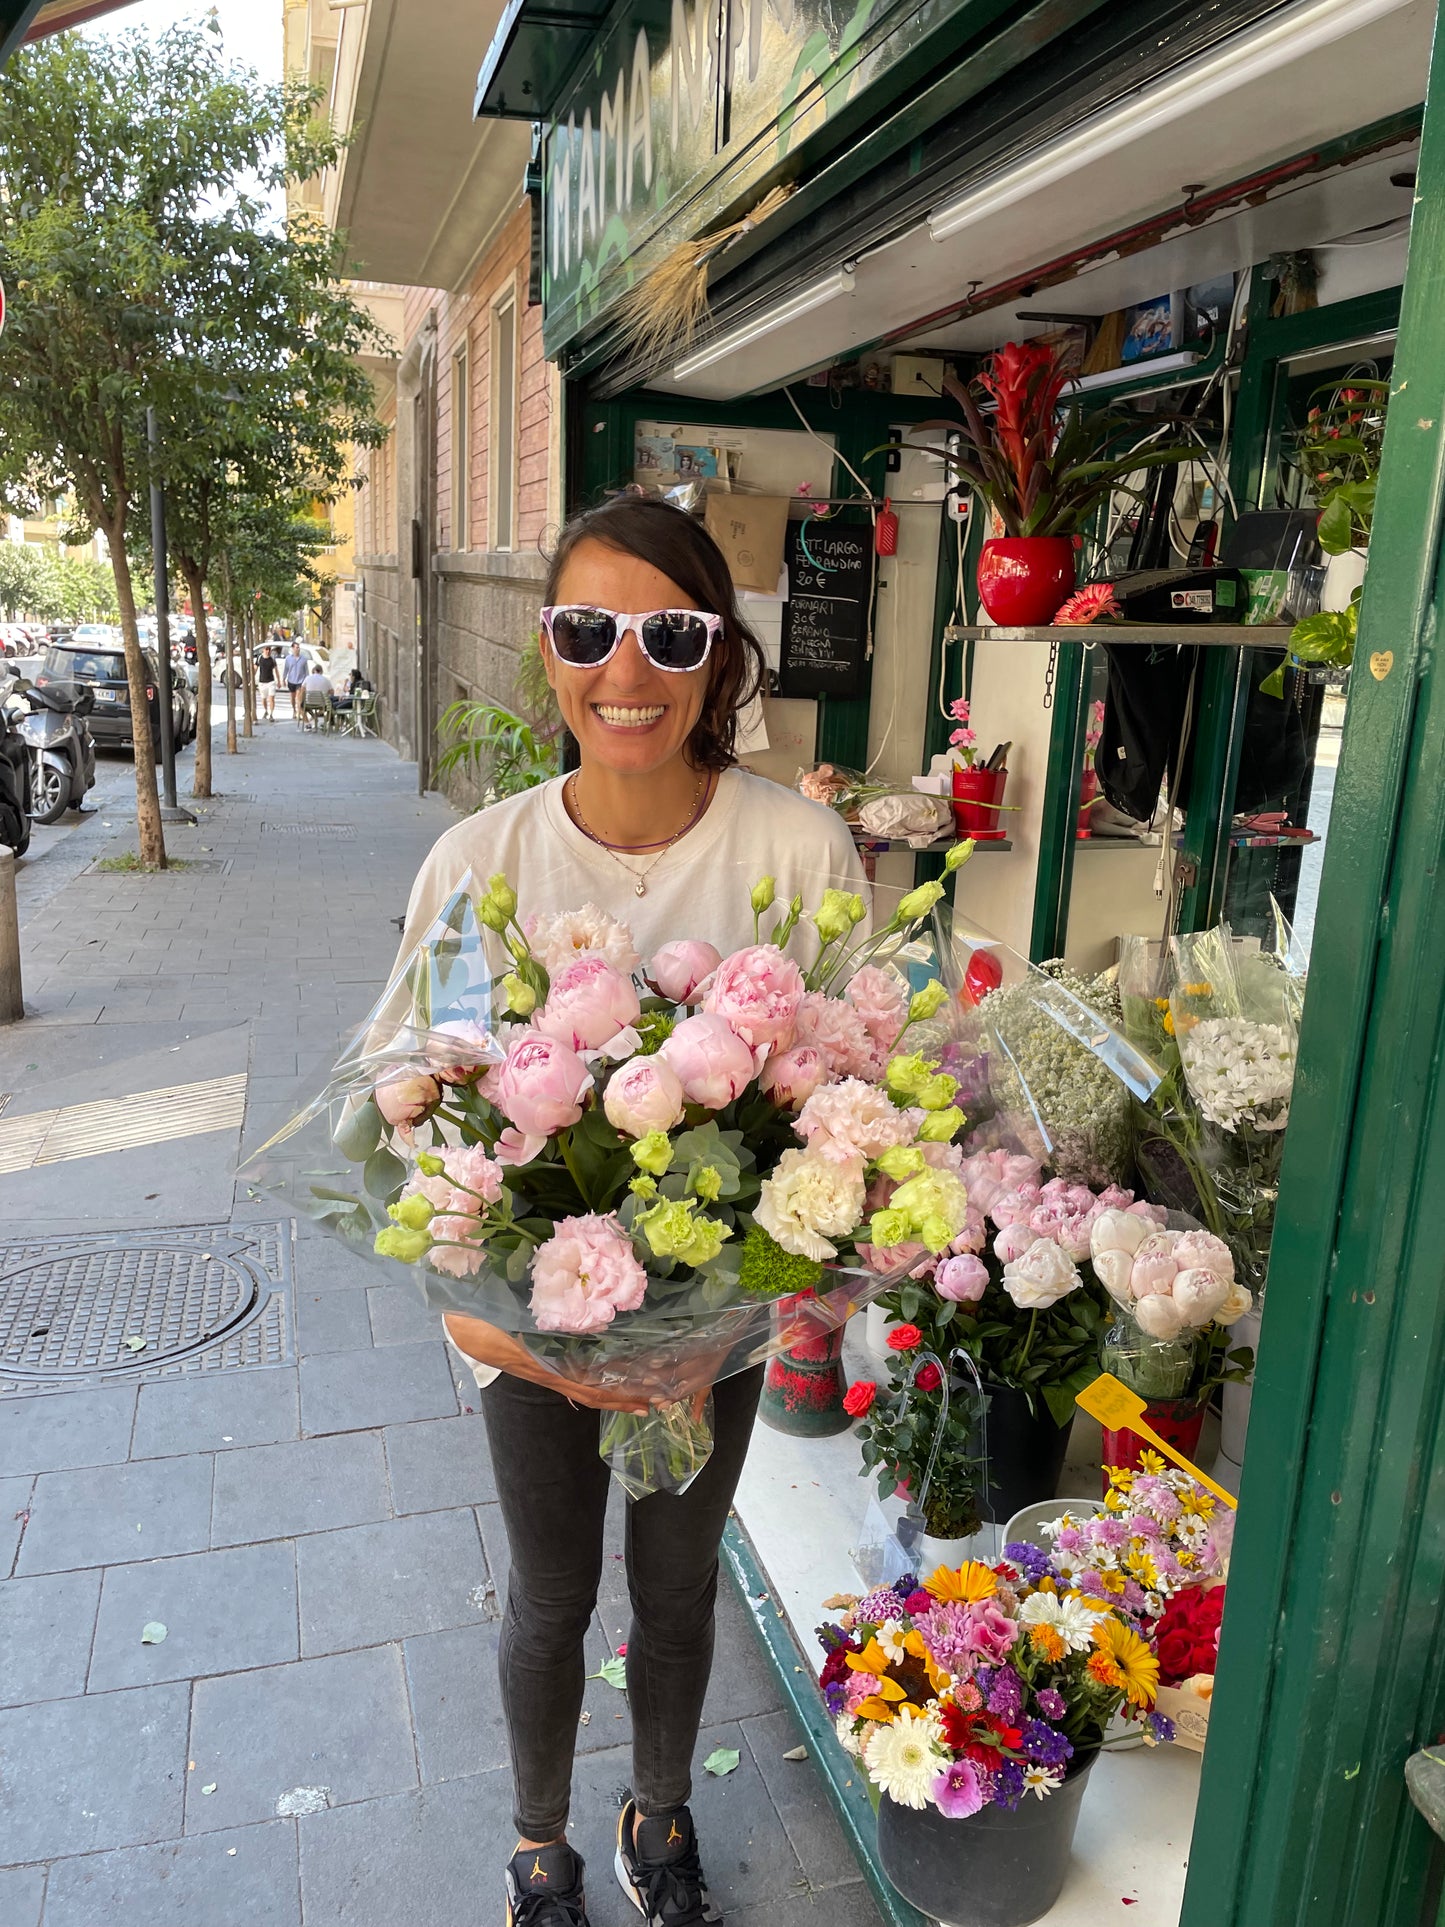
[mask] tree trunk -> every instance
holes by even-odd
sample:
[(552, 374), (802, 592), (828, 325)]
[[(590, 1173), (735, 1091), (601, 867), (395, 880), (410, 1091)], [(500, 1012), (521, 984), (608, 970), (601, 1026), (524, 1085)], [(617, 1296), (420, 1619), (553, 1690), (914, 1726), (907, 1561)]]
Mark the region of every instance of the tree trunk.
[(181, 566), (192, 604), (198, 668), (197, 701), (197, 733), (195, 743), (192, 795), (200, 800), (212, 797), (212, 749), (211, 726), (212, 680), (208, 629), (204, 600), (204, 580), (198, 566), (182, 558)]
[(226, 624), (226, 664), (225, 675), (226, 699), (226, 751), (232, 756), (238, 753), (236, 718), (235, 618), (233, 613), (228, 613)]
[(141, 652), (129, 560), (124, 547), (124, 514), (105, 532), (113, 570), (125, 655), (134, 748), (138, 856), (147, 869), (166, 869), (167, 862), (156, 775), (156, 751), (150, 728), (149, 673)]
[(255, 704), (254, 681), (254, 649), (256, 624), (253, 616), (247, 623), (241, 655), (241, 671), (243, 706), (243, 733), (248, 740), (254, 736)]

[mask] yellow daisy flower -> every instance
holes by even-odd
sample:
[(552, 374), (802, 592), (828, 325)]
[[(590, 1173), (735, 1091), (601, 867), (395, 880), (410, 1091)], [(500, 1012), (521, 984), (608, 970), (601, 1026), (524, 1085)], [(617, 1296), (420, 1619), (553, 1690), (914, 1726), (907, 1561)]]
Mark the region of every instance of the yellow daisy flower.
[(1132, 1704), (1142, 1707), (1152, 1706), (1158, 1693), (1159, 1662), (1144, 1640), (1120, 1620), (1111, 1616), (1096, 1623), (1093, 1632), (1096, 1647), (1112, 1661), (1118, 1672), (1125, 1695)]
[(960, 1568), (953, 1569), (940, 1565), (923, 1583), (926, 1590), (935, 1598), (943, 1602), (973, 1603), (994, 1596), (997, 1590), (997, 1577), (987, 1565), (977, 1561), (966, 1561)]
[(1166, 1469), (1166, 1462), (1163, 1457), (1146, 1447), (1140, 1454), (1140, 1470), (1150, 1475), (1157, 1476), (1163, 1474)]

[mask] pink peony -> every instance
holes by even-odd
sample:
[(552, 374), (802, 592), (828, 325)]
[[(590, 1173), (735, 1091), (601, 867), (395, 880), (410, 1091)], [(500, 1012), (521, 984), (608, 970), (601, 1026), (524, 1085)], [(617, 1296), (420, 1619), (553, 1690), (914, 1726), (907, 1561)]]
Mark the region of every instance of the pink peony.
[(760, 944), (735, 952), (719, 965), (702, 1003), (705, 1011), (723, 1019), (749, 1046), (785, 1048), (792, 1038), (795, 1019), (804, 994), (804, 981), (799, 967), (774, 944)]
[(660, 995), (674, 1002), (692, 1002), (722, 961), (719, 951), (706, 941), (684, 939), (666, 943), (654, 954), (646, 974)]
[(828, 1066), (823, 1054), (813, 1045), (797, 1044), (785, 1051), (771, 1056), (765, 1064), (760, 1080), (760, 1089), (780, 1108), (799, 1109), (828, 1076)]
[(994, 1256), (1005, 1266), (1022, 1258), (1039, 1239), (1039, 1235), (1027, 1221), (1008, 1224), (997, 1233), (993, 1245)]
[(757, 1073), (753, 1053), (723, 1018), (715, 1014), (700, 1013), (684, 1019), (665, 1040), (657, 1054), (678, 1076), (686, 1100), (716, 1112), (742, 1093)]
[(546, 1137), (577, 1122), (582, 1114), (582, 1101), (592, 1082), (586, 1066), (575, 1052), (561, 1042), (528, 1029), (511, 1043), (503, 1063), (492, 1068), (482, 1082), (482, 1092), (526, 1138)]
[(846, 1162), (855, 1157), (873, 1159), (892, 1146), (913, 1143), (924, 1114), (916, 1109), (898, 1109), (879, 1088), (856, 1078), (818, 1088), (806, 1102), (793, 1128), (811, 1150), (834, 1162)]
[(409, 1070), (399, 1070), (379, 1081), (374, 1091), (374, 1102), (387, 1123), (398, 1129), (407, 1130), (428, 1118), (441, 1102), (441, 1086), (436, 1076)]
[(909, 999), (904, 988), (892, 973), (875, 965), (865, 965), (854, 974), (844, 993), (847, 1000), (858, 1013), (879, 1051), (885, 1055), (889, 1052), (907, 1020)]
[(1204, 1230), (1185, 1231), (1178, 1239), (1174, 1248), (1174, 1256), (1181, 1270), (1201, 1268), (1216, 1272), (1223, 1279), (1232, 1280), (1234, 1276), (1234, 1262), (1229, 1247), (1224, 1241)]
[(1131, 1284), (1135, 1299), (1158, 1293), (1169, 1293), (1180, 1267), (1173, 1248), (1178, 1235), (1167, 1231), (1146, 1237), (1134, 1254)]
[(546, 1002), (534, 1015), (532, 1025), (541, 1035), (552, 1038), (574, 1051), (596, 1049), (610, 1042), (619, 1032), (635, 1024), (640, 1014), (640, 1002), (631, 980), (597, 954), (578, 957), (553, 978)]
[(539, 1331), (596, 1332), (610, 1325), (617, 1311), (636, 1311), (644, 1301), (648, 1277), (634, 1253), (630, 1239), (612, 1215), (587, 1214), (558, 1220), (553, 1234), (531, 1257), (532, 1285), (530, 1305)]
[(471, 1020), (452, 1020), (438, 1025), (427, 1035), (426, 1056), (437, 1077), (445, 1084), (457, 1085), (469, 1082), (488, 1066), (496, 1061), (500, 1053), (494, 1039), (486, 1029)]
[(651, 1130), (667, 1131), (681, 1121), (684, 1113), (684, 1089), (679, 1077), (666, 1061), (657, 1056), (640, 1056), (634, 1058), (612, 1073), (604, 1090), (603, 1105), (606, 1116), (618, 1131), (632, 1137), (641, 1137)]
[(803, 996), (795, 1018), (793, 1037), (795, 1044), (806, 1044), (820, 1051), (832, 1077), (855, 1077), (875, 1081), (881, 1074), (886, 1057), (861, 1017), (849, 1003), (816, 991)]
[(1036, 1184), (1024, 1183), (1004, 1192), (989, 1205), (989, 1214), (1000, 1229), (1019, 1223), (1027, 1223), (1035, 1210), (1039, 1207), (1041, 1194)]
[(987, 1242), (987, 1230), (982, 1213), (974, 1204), (970, 1195), (964, 1226), (951, 1242), (949, 1248), (950, 1253), (957, 1255), (981, 1253)]
[(946, 1257), (940, 1262), (934, 1275), (934, 1286), (940, 1297), (955, 1302), (976, 1304), (984, 1295), (989, 1279), (987, 1267), (977, 1256), (965, 1254)]
[(1011, 1190), (1022, 1184), (1038, 1185), (1041, 1168), (1038, 1162), (1026, 1154), (1009, 1152), (1001, 1147), (993, 1150), (975, 1154), (969, 1159), (963, 1175), (969, 1185), (987, 1177), (1004, 1189)]

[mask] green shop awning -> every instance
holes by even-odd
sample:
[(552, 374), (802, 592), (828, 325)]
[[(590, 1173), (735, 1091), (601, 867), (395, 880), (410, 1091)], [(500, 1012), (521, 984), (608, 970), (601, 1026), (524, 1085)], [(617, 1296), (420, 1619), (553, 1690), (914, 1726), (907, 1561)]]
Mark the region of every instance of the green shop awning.
[(480, 70), (474, 104), (474, 116), (530, 121), (548, 118), (576, 64), (608, 17), (606, 7), (593, 0), (509, 0)]

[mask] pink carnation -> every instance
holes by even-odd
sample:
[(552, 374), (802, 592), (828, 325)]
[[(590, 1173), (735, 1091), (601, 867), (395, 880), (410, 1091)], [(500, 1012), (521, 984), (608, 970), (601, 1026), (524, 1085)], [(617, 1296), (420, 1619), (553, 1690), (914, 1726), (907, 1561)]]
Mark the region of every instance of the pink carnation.
[(814, 1046), (821, 1053), (832, 1077), (874, 1080), (880, 1075), (887, 1054), (881, 1051), (860, 1014), (848, 1002), (817, 992), (805, 993), (796, 1012), (793, 1036), (794, 1044)]
[(875, 965), (865, 965), (854, 974), (844, 993), (847, 1000), (858, 1013), (879, 1051), (885, 1055), (889, 1052), (907, 1020), (909, 998), (898, 980), (892, 973)]
[(610, 1325), (616, 1313), (637, 1310), (644, 1301), (648, 1276), (634, 1254), (631, 1241), (613, 1215), (588, 1214), (559, 1220), (552, 1237), (537, 1249), (531, 1261), (532, 1285), (530, 1304), (539, 1331), (596, 1332)]
[(795, 1018), (804, 994), (804, 979), (797, 965), (774, 944), (760, 944), (735, 952), (718, 966), (703, 1000), (703, 1010), (722, 1018), (749, 1046), (784, 1048), (791, 1042)]
[(594, 1050), (612, 1041), (623, 1030), (635, 1024), (640, 1014), (640, 1002), (631, 980), (599, 955), (589, 954), (577, 958), (552, 979), (546, 1003), (533, 1015), (533, 1027), (542, 1035), (562, 1043), (571, 1051)]
[(796, 1133), (808, 1143), (810, 1150), (840, 1164), (859, 1156), (871, 1160), (893, 1146), (913, 1143), (924, 1113), (914, 1109), (898, 1109), (882, 1090), (862, 1080), (851, 1078), (820, 1088), (808, 1099), (794, 1125)]

